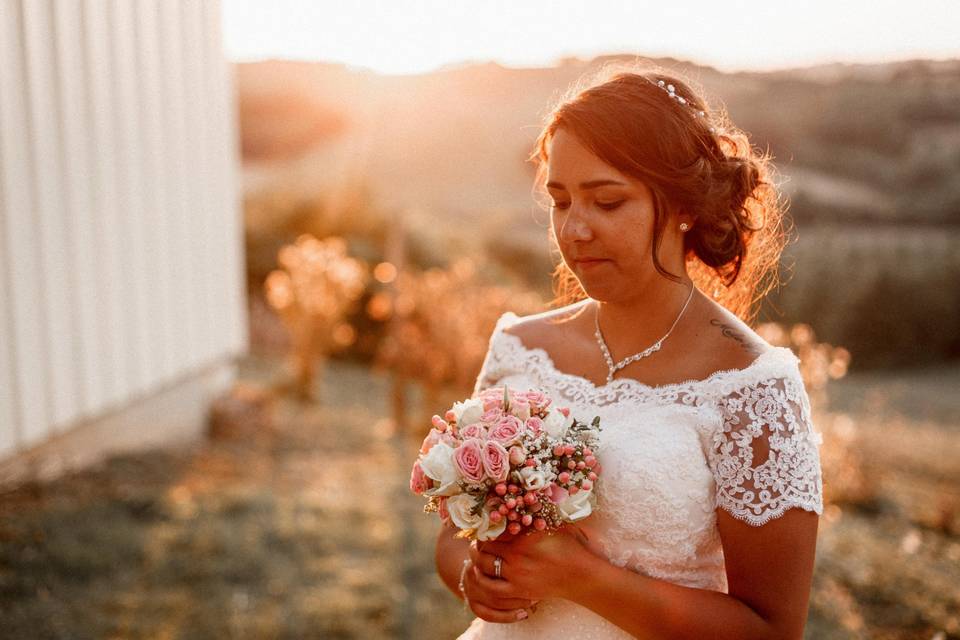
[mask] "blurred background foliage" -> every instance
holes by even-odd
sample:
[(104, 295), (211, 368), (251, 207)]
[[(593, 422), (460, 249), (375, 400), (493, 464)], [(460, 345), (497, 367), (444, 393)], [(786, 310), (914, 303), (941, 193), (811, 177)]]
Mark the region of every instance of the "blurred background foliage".
[[(243, 150), (248, 272), (251, 293), (257, 295), (280, 247), (301, 233), (345, 238), (351, 254), (373, 263), (383, 261), (389, 229), (403, 227), (406, 265), (413, 269), (447, 268), (456, 257), (472, 258), (490, 283), (515, 287), (549, 300), (551, 262), (547, 241), (548, 214), (534, 204), (531, 191), (533, 166), (526, 161), (542, 115), (568, 84), (590, 69), (618, 58), (613, 55), (588, 61), (568, 59), (552, 69), (513, 69), (492, 63), (450, 68), (421, 75), (389, 76), (323, 63), (275, 61), (237, 64)], [(834, 65), (765, 73), (728, 73), (671, 60), (659, 60), (699, 82), (715, 106), (724, 103), (733, 121), (751, 134), (754, 145), (773, 153), (794, 226), (782, 264), (782, 287), (769, 298), (758, 319), (786, 324), (808, 323), (823, 340), (849, 348), (854, 370), (935, 363), (960, 356), (960, 163), (960, 61), (919, 61), (874, 65)], [(356, 356), (371, 358), (377, 349), (357, 344)], [(281, 95), (273, 106), (263, 96)]]

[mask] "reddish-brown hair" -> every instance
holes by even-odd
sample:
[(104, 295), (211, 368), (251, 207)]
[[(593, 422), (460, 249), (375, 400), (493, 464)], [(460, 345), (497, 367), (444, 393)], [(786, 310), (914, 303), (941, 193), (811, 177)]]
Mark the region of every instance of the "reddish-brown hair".
[[(665, 277), (680, 279), (663, 268), (658, 257), (662, 236), (671, 214), (682, 211), (691, 214), (696, 222), (683, 237), (687, 270), (697, 286), (740, 317), (749, 320), (756, 312), (757, 304), (777, 281), (777, 268), (784, 245), (783, 211), (769, 156), (754, 149), (745, 134), (734, 126), (721, 108), (713, 111), (688, 80), (652, 67), (623, 69), (619, 66), (602, 68), (595, 79), (582, 78), (549, 113), (529, 159), (537, 164), (536, 191), (545, 196), (547, 144), (558, 128), (563, 127), (604, 162), (645, 183), (652, 192), (655, 212), (653, 245), (654, 267)], [(554, 271), (554, 306), (562, 306), (587, 297), (576, 278), (560, 257)], [(672, 98), (656, 83), (661, 80), (674, 85), (676, 93), (687, 100), (686, 107)], [(559, 249), (551, 227), (550, 236), (556, 256)], [(704, 111), (704, 117), (694, 117), (697, 111)]]

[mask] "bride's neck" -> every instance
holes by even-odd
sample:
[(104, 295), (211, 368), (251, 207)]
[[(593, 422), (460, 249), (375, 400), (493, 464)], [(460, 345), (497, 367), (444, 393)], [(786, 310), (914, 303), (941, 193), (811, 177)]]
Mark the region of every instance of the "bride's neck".
[(684, 277), (680, 283), (660, 277), (640, 294), (629, 299), (595, 302), (599, 307), (599, 321), (603, 337), (615, 359), (620, 359), (648, 346), (662, 337), (671, 327), (687, 301), (692, 283), (689, 277)]

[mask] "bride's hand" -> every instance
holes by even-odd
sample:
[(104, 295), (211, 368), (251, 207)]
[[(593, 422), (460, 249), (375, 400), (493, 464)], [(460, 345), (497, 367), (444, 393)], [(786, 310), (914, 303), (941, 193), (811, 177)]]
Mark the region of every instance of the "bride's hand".
[(510, 623), (525, 619), (535, 608), (536, 603), (528, 599), (510, 597), (501, 595), (489, 588), (489, 579), (484, 576), (479, 567), (480, 555), (477, 541), (472, 541), (469, 552), (472, 564), (468, 569), (464, 577), (464, 592), (471, 610), (479, 617), (487, 621), (499, 623)]
[[(471, 555), (480, 574), (477, 578), (478, 586), (499, 597), (538, 601), (545, 598), (565, 597), (566, 589), (575, 583), (580, 572), (588, 570), (590, 563), (598, 558), (590, 549), (586, 535), (575, 525), (567, 524), (554, 533), (535, 532), (516, 536), (509, 540), (498, 540), (478, 543), (476, 555), (471, 550)], [(497, 556), (501, 558), (501, 579), (497, 579), (494, 563)]]

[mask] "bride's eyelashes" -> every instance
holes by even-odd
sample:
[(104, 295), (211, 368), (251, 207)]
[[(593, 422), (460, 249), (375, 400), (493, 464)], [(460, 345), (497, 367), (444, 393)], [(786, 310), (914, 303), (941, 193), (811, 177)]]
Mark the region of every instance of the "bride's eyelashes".
[[(620, 207), (626, 200), (618, 200), (620, 201), (608, 202), (600, 202), (598, 201), (595, 203), (598, 207), (607, 211), (611, 211)], [(551, 206), (556, 209), (561, 210), (565, 210), (569, 208), (569, 203), (553, 203)]]

